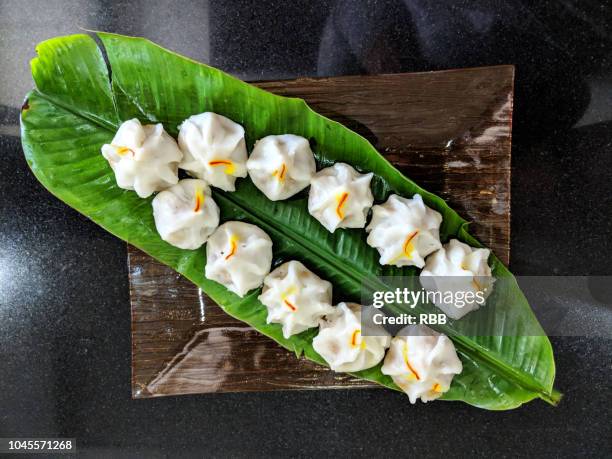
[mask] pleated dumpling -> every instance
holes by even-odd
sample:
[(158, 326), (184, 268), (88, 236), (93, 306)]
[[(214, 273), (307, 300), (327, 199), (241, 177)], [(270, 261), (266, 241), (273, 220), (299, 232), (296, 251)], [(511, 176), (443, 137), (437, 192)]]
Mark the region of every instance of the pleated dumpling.
[(374, 174), (359, 174), (352, 166), (342, 163), (337, 163), (332, 166), (323, 169), (317, 173), (311, 181), (311, 187), (309, 192), (308, 209), (311, 215), (317, 219), (327, 230), (333, 233), (338, 228), (365, 228), (367, 214), (373, 203), (374, 199), (369, 185)]
[(228, 191), (234, 191), (237, 177), (247, 177), (246, 163), (247, 155), (244, 130), (242, 126), (223, 116), (212, 112), (207, 112), (191, 116), (180, 125), (178, 140), (180, 147), (184, 153), (184, 157), (179, 167), (187, 171), (190, 175), (204, 180), (212, 186)]
[(184, 179), (171, 187), (157, 194), (152, 202), (153, 212), (156, 227), (163, 240), (177, 247), (184, 249), (196, 249), (203, 245), (219, 224), (220, 211), (210, 194), (210, 189), (204, 180), (194, 179)]
[(122, 123), (111, 143), (103, 145), (101, 150), (104, 157), (109, 163), (114, 172), (117, 184), (121, 188), (135, 191), (140, 198), (145, 198), (156, 192), (178, 183), (178, 165), (183, 155), (175, 140), (165, 132), (162, 124), (148, 125), (142, 125), (138, 119), (132, 119)]
[(257, 226), (251, 224), (235, 221), (225, 223), (218, 227), (208, 240), (206, 247), (207, 262), (205, 268), (205, 277), (220, 283), (233, 292), (242, 297), (249, 291), (261, 286), (266, 275), (270, 272), (272, 260), (272, 242), (269, 236)]
[(366, 229), (369, 234), (366, 242), (379, 251), (381, 265), (410, 266), (423, 267), (425, 263), (425, 257), (441, 247), (439, 235), (439, 230), (442, 220), (441, 214), (425, 205), (420, 195), (415, 194), (411, 200), (392, 194), (384, 204), (372, 206), (373, 215), (370, 223)]
[(409, 396), (410, 402), (414, 404), (419, 398), (424, 402), (436, 399), (449, 390), (453, 377), (462, 372), (462, 364), (457, 355), (452, 341), (447, 336), (442, 335), (423, 325), (411, 325), (399, 331), (397, 336), (392, 339), (389, 351), (387, 353), (381, 370), (383, 374), (390, 375), (395, 383)]
[(307, 187), (316, 171), (314, 156), (307, 139), (296, 135), (286, 134), (267, 136), (257, 141), (247, 163), (249, 175), (256, 187), (265, 194), (267, 198), (273, 201), (287, 199)]
[(286, 338), (311, 328), (318, 326), (319, 322), (325, 315), (333, 313), (332, 302), (332, 287), (331, 283), (322, 279), (308, 269), (301, 263), (297, 261), (290, 261), (281, 265), (264, 278), (264, 287), (259, 299), (268, 309), (267, 323), (277, 323), (282, 325), (283, 335)]
[[(488, 262), (490, 250), (482, 248), (474, 248), (453, 238), (440, 249), (428, 257), (424, 268), (420, 275), (420, 280), (423, 287), (429, 291), (440, 292), (441, 295), (433, 295), (433, 301), (445, 314), (454, 319), (460, 319), (468, 313), (481, 307), (493, 290), (494, 277)], [(465, 295), (469, 291), (471, 295)]]
[(362, 334), (362, 305), (342, 302), (337, 305), (333, 314), (328, 316), (320, 325), (320, 331), (313, 341), (313, 348), (330, 366), (332, 370), (340, 372), (349, 372), (360, 371), (377, 365), (384, 357), (385, 349), (389, 347), (390, 337), (383, 327), (374, 325), (368, 321), (368, 334)]

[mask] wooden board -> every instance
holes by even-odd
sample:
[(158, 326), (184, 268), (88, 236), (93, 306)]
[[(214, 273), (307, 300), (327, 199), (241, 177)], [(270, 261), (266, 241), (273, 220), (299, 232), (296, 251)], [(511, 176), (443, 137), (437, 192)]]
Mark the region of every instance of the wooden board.
[[(255, 83), (260, 87), (278, 94), (304, 98), (315, 110), (346, 125), (366, 137), (407, 176), (446, 199), (465, 218), (474, 222), (471, 230), (505, 262), (509, 261), (510, 202), (510, 158), (514, 68), (510, 66), (491, 67), (426, 73), (344, 77)], [(196, 287), (172, 270), (160, 264), (133, 247), (129, 247), (128, 254), (132, 316), (132, 388), (134, 398), (192, 393), (366, 387), (373, 385), (329, 370), (292, 354), (244, 324), (229, 317)]]

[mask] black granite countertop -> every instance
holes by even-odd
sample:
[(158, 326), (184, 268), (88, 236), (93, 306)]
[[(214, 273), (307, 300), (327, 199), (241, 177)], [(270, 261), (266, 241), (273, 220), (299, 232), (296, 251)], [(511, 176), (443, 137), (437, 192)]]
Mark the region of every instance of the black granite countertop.
[[(2, 0), (0, 6), (0, 302), (0, 437), (56, 436), (76, 437), (80, 452), (118, 457), (298, 455), (448, 456), (453, 455), (612, 456), (612, 341), (609, 337), (552, 337), (557, 363), (557, 386), (566, 396), (556, 409), (537, 401), (510, 412), (487, 412), (456, 403), (408, 404), (401, 394), (372, 390), (201, 395), (132, 401), (130, 394), (130, 319), (125, 244), (63, 204), (42, 188), (27, 167), (20, 144), (18, 115), (23, 96), (32, 85), (28, 64), (39, 40), (80, 31), (78, 27), (145, 36), (167, 47), (250, 80), (443, 69), (496, 64), (516, 64), (516, 96), (513, 131), (512, 270), (523, 275), (612, 275), (612, 4), (604, 1), (429, 1), (419, 0), (335, 1), (121, 1)], [(610, 310), (595, 312), (583, 304), (585, 318), (596, 321), (610, 316)]]

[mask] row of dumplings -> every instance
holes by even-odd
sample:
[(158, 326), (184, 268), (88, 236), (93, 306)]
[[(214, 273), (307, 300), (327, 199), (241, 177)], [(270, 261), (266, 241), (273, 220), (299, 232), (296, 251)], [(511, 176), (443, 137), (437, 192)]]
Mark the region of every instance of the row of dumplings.
[(298, 261), (292, 260), (279, 266), (264, 278), (262, 293), (258, 298), (268, 311), (267, 322), (280, 324), (285, 338), (309, 329), (319, 327), (318, 333), (313, 340), (313, 348), (329, 365), (332, 370), (339, 372), (356, 372), (372, 368), (384, 360), (381, 371), (388, 376), (407, 394), (413, 404), (418, 398), (425, 402), (438, 398), (449, 389), (454, 375), (462, 372), (462, 366), (451, 339), (424, 326), (408, 326), (392, 338), (382, 326), (374, 324), (371, 320), (372, 308), (353, 303), (342, 302), (332, 307), (332, 284), (316, 275)]
[[(102, 147), (102, 153), (113, 169), (119, 187), (134, 191), (143, 198), (159, 191), (152, 202), (155, 225), (162, 239), (182, 249), (196, 249), (207, 242), (206, 277), (222, 284), (240, 296), (264, 284), (260, 300), (268, 310), (268, 323), (280, 323), (285, 338), (320, 325), (320, 331), (313, 343), (316, 351), (337, 371), (358, 371), (378, 365), (390, 346), (382, 368), (414, 401), (419, 397), (425, 401), (438, 397), (449, 388), (453, 376), (462, 370), (450, 339), (423, 327), (427, 331), (406, 329), (392, 340), (382, 328), (373, 336), (361, 336), (361, 306), (345, 303), (331, 306), (331, 284), (321, 279), (297, 261), (285, 263), (270, 273), (272, 261), (272, 241), (266, 233), (254, 225), (232, 221), (219, 226), (220, 212), (211, 195), (209, 185), (234, 192), (236, 178), (249, 175), (256, 187), (272, 200), (287, 199), (310, 185), (308, 210), (330, 233), (339, 228), (364, 228), (371, 207), (373, 216), (367, 228), (367, 243), (379, 251), (381, 264), (424, 267), (421, 276), (464, 276), (469, 288), (480, 290), (487, 287), (478, 283), (477, 278), (490, 276), (487, 250), (472, 248), (454, 239), (443, 248), (438, 233), (443, 216), (425, 205), (420, 195), (407, 199), (393, 194), (383, 205), (374, 205), (370, 184), (373, 174), (360, 174), (350, 165), (339, 163), (317, 172), (314, 157), (307, 139), (291, 134), (269, 136), (257, 141), (251, 154), (247, 156), (244, 128), (221, 115), (208, 112), (190, 117), (179, 126), (178, 144), (160, 125), (143, 125), (136, 119), (123, 122), (111, 143)], [(450, 317), (458, 318), (471, 310), (469, 305), (462, 310), (451, 305), (439, 304)], [(179, 167), (195, 178), (178, 180)]]
[[(384, 360), (381, 370), (383, 374), (390, 375), (394, 382), (407, 394), (413, 404), (418, 398), (425, 402), (439, 397), (449, 389), (454, 375), (462, 372), (462, 365), (449, 338), (423, 326), (408, 326), (392, 338), (382, 326), (374, 324), (364, 318), (362, 323), (362, 313), (373, 309), (356, 304), (343, 302), (332, 307), (332, 283), (322, 279), (298, 261), (292, 260), (284, 263), (270, 272), (273, 256), (271, 238), (257, 226), (242, 222), (230, 221), (220, 226), (207, 243), (206, 277), (221, 283), (231, 290), (241, 295), (264, 284), (258, 300), (267, 308), (267, 323), (280, 324), (284, 338), (288, 338), (309, 329), (319, 327), (319, 331), (313, 340), (313, 348), (328, 364), (332, 370), (340, 372), (355, 372), (372, 368)], [(364, 322), (368, 327), (368, 333), (362, 333)]]
[[(241, 295), (264, 284), (258, 299), (267, 309), (267, 324), (280, 324), (285, 339), (318, 326), (320, 330), (313, 340), (313, 348), (328, 364), (332, 370), (340, 372), (356, 372), (372, 368), (385, 359), (380, 371), (386, 374), (407, 394), (413, 404), (418, 398), (425, 402), (439, 397), (449, 389), (454, 376), (463, 370), (451, 339), (424, 326), (411, 326), (404, 328), (393, 339), (384, 328), (362, 317), (363, 312), (371, 312), (373, 308), (345, 302), (332, 306), (332, 284), (318, 276), (296, 260), (285, 262), (270, 272), (273, 258), (271, 238), (257, 226), (242, 222), (231, 221), (222, 224), (208, 240), (205, 273), (206, 277), (221, 283), (231, 290)], [(365, 324), (368, 333), (361, 333)]]
[[(365, 225), (367, 213), (373, 202), (373, 197), (369, 187), (372, 174), (360, 175), (348, 164), (336, 164), (317, 173), (314, 156), (307, 139), (293, 134), (272, 135), (257, 141), (251, 154), (247, 156), (244, 129), (238, 124), (218, 114), (208, 112), (189, 117), (179, 127), (178, 143), (166, 132), (161, 124), (143, 126), (137, 119), (126, 121), (121, 125), (111, 143), (102, 146), (102, 153), (115, 173), (117, 183), (120, 188), (135, 191), (142, 199), (161, 191), (154, 200), (157, 227), (163, 239), (179, 248), (196, 249), (203, 245), (218, 224), (218, 208), (210, 196), (209, 185), (229, 192), (234, 191), (237, 178), (249, 176), (257, 188), (273, 201), (287, 199), (310, 185), (309, 211), (332, 233), (336, 228), (359, 228)], [(194, 180), (178, 180), (178, 169), (184, 169)]]

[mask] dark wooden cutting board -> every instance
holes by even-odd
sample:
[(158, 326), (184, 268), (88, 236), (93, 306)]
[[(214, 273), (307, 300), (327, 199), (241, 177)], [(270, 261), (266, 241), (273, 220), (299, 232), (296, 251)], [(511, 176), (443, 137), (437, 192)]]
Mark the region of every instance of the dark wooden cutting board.
[[(511, 130), (514, 66), (498, 66), (425, 73), (343, 77), (254, 83), (260, 87), (278, 94), (303, 98), (317, 111), (344, 124), (367, 138), (406, 175), (427, 189), (440, 195), (465, 218), (474, 222), (471, 230), (505, 262), (509, 262)], [(228, 316), (195, 286), (170, 269), (129, 245), (128, 254), (132, 316), (132, 391), (135, 398), (193, 393), (367, 387), (373, 386), (297, 357), (244, 324)]]

